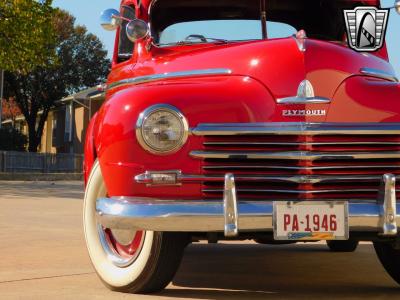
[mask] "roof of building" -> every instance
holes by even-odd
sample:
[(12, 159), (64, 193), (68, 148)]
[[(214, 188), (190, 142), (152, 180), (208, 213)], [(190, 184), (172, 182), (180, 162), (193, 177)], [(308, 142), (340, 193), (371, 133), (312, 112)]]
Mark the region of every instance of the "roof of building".
[(92, 100), (103, 100), (105, 96), (105, 86), (103, 85), (97, 85), (97, 86), (87, 89), (83, 90), (79, 92), (68, 96), (57, 102), (62, 103), (70, 102), (76, 100), (80, 101), (85, 100), (91, 99)]
[[(98, 85), (88, 89), (83, 90), (79, 92), (68, 96), (56, 102), (56, 104), (61, 105), (66, 105), (70, 102), (74, 102), (83, 106), (85, 106), (85, 104), (81, 102), (87, 100), (95, 101), (99, 101), (104, 100), (105, 94), (105, 90), (104, 85)], [(14, 121), (21, 121), (25, 119), (20, 110), (13, 101), (11, 106), (9, 101), (2, 101), (2, 114), (3, 116), (1, 124), (6, 124), (11, 123)]]

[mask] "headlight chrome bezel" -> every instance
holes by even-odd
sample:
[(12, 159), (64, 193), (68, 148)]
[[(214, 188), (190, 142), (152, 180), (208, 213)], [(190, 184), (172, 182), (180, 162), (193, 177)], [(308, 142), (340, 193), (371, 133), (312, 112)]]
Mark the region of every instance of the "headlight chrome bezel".
[[(157, 104), (149, 107), (140, 114), (136, 124), (136, 137), (138, 142), (143, 149), (153, 154), (160, 155), (168, 155), (173, 154), (177, 152), (186, 144), (189, 134), (189, 125), (187, 120), (183, 114), (175, 107), (171, 105), (167, 104)], [(178, 142), (173, 148), (163, 151), (151, 146), (149, 143), (147, 143), (144, 137), (143, 126), (148, 118), (153, 114), (161, 111), (165, 111), (173, 115), (180, 121), (182, 128), (182, 133), (183, 133)]]

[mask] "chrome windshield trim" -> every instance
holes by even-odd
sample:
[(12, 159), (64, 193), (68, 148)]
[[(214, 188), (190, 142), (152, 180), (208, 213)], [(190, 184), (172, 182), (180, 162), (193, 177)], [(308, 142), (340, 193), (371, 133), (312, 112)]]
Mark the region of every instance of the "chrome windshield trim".
[(292, 97), (281, 98), (277, 99), (277, 103), (280, 104), (326, 104), (331, 103), (331, 99), (323, 97), (311, 97), (307, 98), (303, 97), (294, 96)]
[(120, 87), (132, 85), (137, 85), (145, 83), (171, 79), (175, 79), (191, 77), (207, 76), (226, 75), (232, 74), (232, 70), (225, 68), (217, 68), (213, 69), (206, 69), (192, 70), (176, 72), (156, 74), (135, 77), (126, 79), (112, 83), (108, 85), (108, 90), (111, 90), (115, 88)]
[(400, 123), (300, 123), (292, 122), (282, 123), (276, 122), (274, 123), (229, 123), (207, 124), (200, 124), (191, 130), (192, 134), (198, 136), (208, 136), (219, 135), (224, 136), (247, 135), (375, 135), (400, 135)]
[(151, 10), (152, 12), (153, 7), (156, 3), (157, 1), (158, 3), (158, 0), (154, 0), (149, 4), (148, 11), (148, 16), (151, 17), (152, 15)]
[(193, 151), (189, 153), (192, 158), (207, 159), (252, 159), (256, 160), (260, 159), (283, 160), (301, 160), (305, 161), (328, 160), (345, 160), (368, 159), (396, 159), (400, 158), (400, 151), (382, 152), (372, 152), (368, 153), (362, 152), (342, 152), (338, 153), (326, 152), (302, 151), (272, 152), (259, 152), (229, 151)]
[(365, 76), (373, 77), (382, 79), (394, 82), (399, 82), (399, 79), (394, 75), (378, 69), (370, 68), (365, 67), (360, 69), (360, 73)]

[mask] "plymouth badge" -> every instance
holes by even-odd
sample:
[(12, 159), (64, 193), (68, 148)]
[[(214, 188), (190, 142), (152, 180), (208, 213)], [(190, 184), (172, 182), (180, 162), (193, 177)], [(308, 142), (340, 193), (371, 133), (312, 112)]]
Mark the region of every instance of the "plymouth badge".
[(309, 109), (305, 110), (283, 110), (282, 113), (283, 116), (291, 117), (294, 116), (325, 116), (326, 114), (326, 110), (318, 109), (315, 110)]

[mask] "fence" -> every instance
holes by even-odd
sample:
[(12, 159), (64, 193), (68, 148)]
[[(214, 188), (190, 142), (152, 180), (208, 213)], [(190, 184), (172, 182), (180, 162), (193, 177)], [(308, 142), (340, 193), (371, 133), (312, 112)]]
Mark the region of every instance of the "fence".
[(83, 155), (75, 154), (62, 154), (38, 153), (16, 152), (2, 151), (0, 154), (0, 172), (11, 173), (82, 173), (83, 163)]

